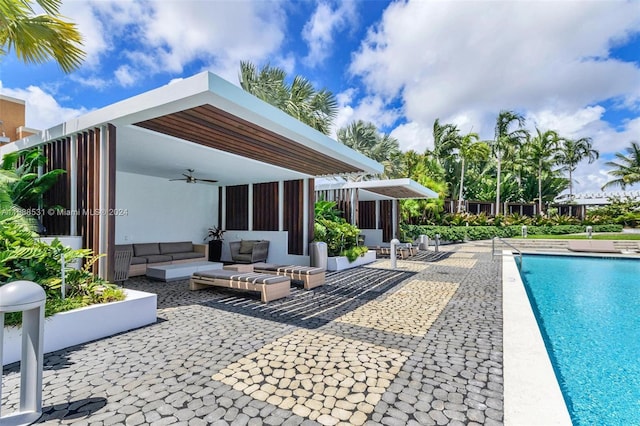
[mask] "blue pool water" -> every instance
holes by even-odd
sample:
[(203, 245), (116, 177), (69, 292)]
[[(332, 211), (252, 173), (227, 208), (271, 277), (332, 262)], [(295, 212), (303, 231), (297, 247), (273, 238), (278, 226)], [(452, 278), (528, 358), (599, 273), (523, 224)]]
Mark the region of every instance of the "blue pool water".
[(580, 257), (529, 255), (524, 257), (521, 274), (540, 327), (557, 376), (574, 424), (579, 425), (640, 425), (640, 261), (629, 259), (611, 259)]

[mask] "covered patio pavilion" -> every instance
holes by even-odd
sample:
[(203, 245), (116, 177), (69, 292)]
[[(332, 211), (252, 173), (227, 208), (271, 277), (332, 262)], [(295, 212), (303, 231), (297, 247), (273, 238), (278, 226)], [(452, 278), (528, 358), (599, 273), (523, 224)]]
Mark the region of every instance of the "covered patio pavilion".
[(398, 237), (400, 217), (399, 199), (416, 199), (437, 198), (439, 194), (409, 178), (396, 179), (359, 181), (349, 181), (342, 179), (324, 179), (317, 181), (315, 188), (317, 200), (335, 201), (338, 209), (343, 212), (343, 217), (352, 224), (359, 227), (365, 238), (366, 245), (388, 245), (391, 240)]
[[(190, 241), (201, 244), (209, 226), (218, 226), (226, 230), (225, 241), (254, 238), (270, 240), (269, 262), (308, 264), (308, 244), (313, 238), (314, 178), (318, 176), (371, 173), (380, 173), (383, 166), (330, 138), (213, 74), (204, 72), (97, 110), (1, 148), (0, 154), (40, 146), (49, 160), (44, 170), (63, 169), (67, 172), (45, 199), (46, 204), (63, 206), (63, 212), (43, 215), (42, 220), (50, 235), (82, 236), (82, 247), (93, 249), (95, 253), (106, 253), (96, 270), (103, 278), (110, 275), (115, 244), (169, 241)], [(171, 180), (183, 177), (190, 169), (197, 179), (216, 180), (213, 184)], [(223, 259), (228, 253), (228, 245), (224, 244)]]

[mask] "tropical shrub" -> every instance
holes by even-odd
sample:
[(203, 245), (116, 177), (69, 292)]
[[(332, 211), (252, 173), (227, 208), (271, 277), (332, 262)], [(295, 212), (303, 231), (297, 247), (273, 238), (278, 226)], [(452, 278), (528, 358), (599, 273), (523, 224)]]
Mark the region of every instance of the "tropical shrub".
[(315, 241), (325, 242), (327, 245), (328, 256), (345, 256), (352, 262), (367, 251), (366, 247), (358, 245), (358, 238), (360, 231), (357, 227), (352, 225), (340, 216), (340, 212), (336, 208), (336, 203), (328, 201), (318, 201), (315, 206), (315, 210), (316, 214), (314, 226)]

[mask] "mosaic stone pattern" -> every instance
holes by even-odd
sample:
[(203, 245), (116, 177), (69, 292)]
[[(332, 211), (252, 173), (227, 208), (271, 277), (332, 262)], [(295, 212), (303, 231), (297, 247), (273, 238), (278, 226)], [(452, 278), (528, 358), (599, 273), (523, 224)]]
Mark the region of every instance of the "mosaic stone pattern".
[[(429, 264), (422, 262), (405, 261), (401, 260), (397, 260), (395, 269), (419, 272), (429, 268)], [(370, 264), (366, 265), (367, 268), (388, 269), (392, 269), (391, 260), (388, 259), (384, 260), (379, 260)]]
[(477, 260), (475, 259), (448, 258), (437, 262), (437, 265), (442, 266), (449, 266), (454, 267), (472, 269), (476, 264)]
[(307, 330), (298, 330), (271, 343), (228, 366), (212, 377), (257, 400), (263, 401), (325, 425), (333, 425), (342, 421), (354, 425), (364, 424), (383, 394), (399, 372), (410, 353), (340, 337), (326, 333)]
[(474, 253), (466, 252), (456, 252), (451, 255), (450, 258), (460, 258), (471, 259), (475, 257)]
[(336, 321), (362, 327), (388, 332), (416, 336), (422, 336), (426, 333), (455, 293), (459, 285), (456, 283), (428, 281), (413, 279), (399, 290), (378, 301), (373, 301), (337, 319)]

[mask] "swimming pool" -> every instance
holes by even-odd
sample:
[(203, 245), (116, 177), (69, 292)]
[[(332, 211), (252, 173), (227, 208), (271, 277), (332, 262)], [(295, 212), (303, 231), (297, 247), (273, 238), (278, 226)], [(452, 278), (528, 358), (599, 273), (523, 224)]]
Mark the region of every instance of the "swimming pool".
[(524, 255), (521, 274), (574, 424), (587, 425), (621, 425), (638, 424), (640, 420), (640, 261), (629, 259), (619, 259), (564, 256)]

